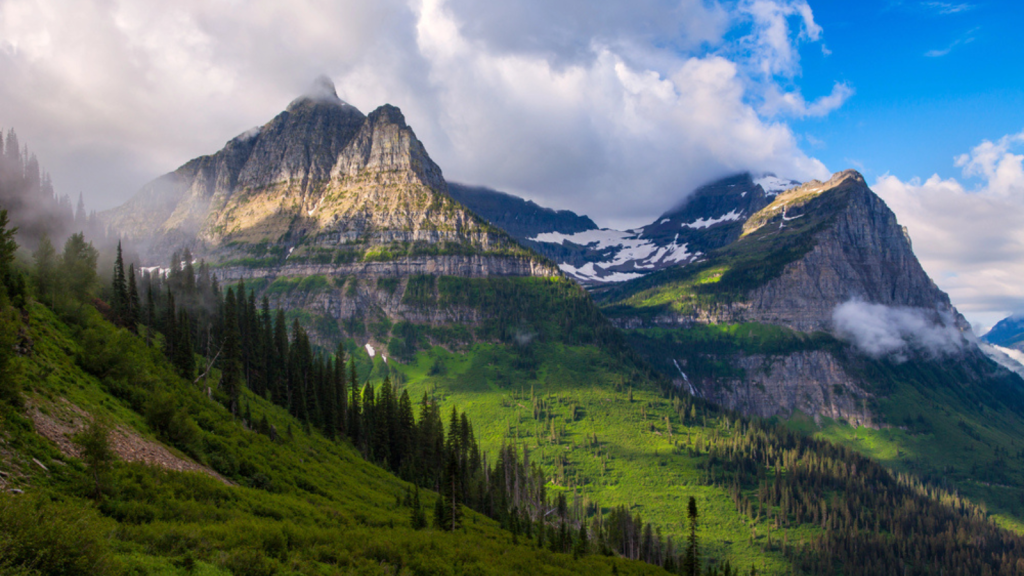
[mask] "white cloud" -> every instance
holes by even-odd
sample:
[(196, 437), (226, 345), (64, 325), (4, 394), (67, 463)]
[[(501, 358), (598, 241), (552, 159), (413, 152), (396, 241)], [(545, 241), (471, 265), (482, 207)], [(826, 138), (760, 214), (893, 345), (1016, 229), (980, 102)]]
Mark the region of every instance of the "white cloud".
[[(292, 1), (253, 0), (249, 2), (186, 0), (171, 3), (86, 0), (69, 5), (53, 0), (6, 0), (0, 10), (0, 125), (14, 126), (54, 174), (58, 191), (73, 194), (82, 189), (92, 207), (115, 206), (146, 181), (199, 154), (213, 152), (232, 136), (272, 118), (319, 73), (334, 79), (341, 97), (367, 112), (386, 102), (398, 105), (449, 179), (486, 184), (522, 194), (547, 205), (586, 211), (605, 225), (628, 226), (643, 223), (704, 181), (738, 170), (768, 171), (798, 179), (828, 176), (826, 167), (800, 150), (797, 138), (780, 117), (826, 116), (853, 94), (846, 84), (836, 84), (831, 93), (808, 103), (791, 82), (799, 73), (799, 47), (824, 35), (805, 0), (748, 0), (728, 5), (700, 0), (644, 0), (628, 4), (557, 0), (498, 3), (473, 0)], [(733, 30), (741, 30), (739, 43), (724, 40)]]
[(960, 350), (966, 342), (965, 337), (956, 326), (955, 321), (948, 313), (918, 308), (893, 307), (853, 300), (836, 307), (833, 313), (833, 322), (838, 335), (858, 347), (864, 353), (874, 357), (893, 356), (899, 359), (905, 358), (909, 352), (921, 352), (933, 357), (953, 353)]
[(811, 103), (807, 103), (799, 92), (783, 92), (773, 85), (769, 87), (760, 110), (762, 114), (770, 116), (781, 115), (799, 118), (814, 117), (823, 117), (842, 106), (854, 93), (854, 89), (846, 83), (836, 82), (830, 94), (819, 98)]
[(917, 178), (903, 181), (892, 175), (882, 175), (872, 187), (895, 212), (900, 222), (908, 227), (915, 251), (925, 269), (941, 288), (949, 293), (954, 304), (975, 324), (988, 326), (1012, 312), (1024, 312), (1024, 228), (1020, 224), (1024, 219), (1024, 156), (1014, 153), (1014, 148), (1024, 144), (1024, 132), (1003, 137), (995, 142), (985, 141), (954, 160), (966, 178), (979, 177), (982, 182), (977, 188), (969, 189), (956, 179), (943, 179), (935, 175), (923, 181)]

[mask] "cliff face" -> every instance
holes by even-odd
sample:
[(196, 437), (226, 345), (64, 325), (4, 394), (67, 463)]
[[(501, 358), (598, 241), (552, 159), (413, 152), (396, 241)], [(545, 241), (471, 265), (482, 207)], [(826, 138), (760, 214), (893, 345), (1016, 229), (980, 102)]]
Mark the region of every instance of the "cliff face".
[(317, 95), (301, 97), (267, 124), (230, 140), (218, 153), (198, 158), (147, 185), (128, 203), (103, 215), (112, 229), (143, 242), (152, 263), (165, 263), (171, 252), (187, 245), (195, 255), (219, 262), (250, 258), (265, 259), (278, 257), (284, 267), (293, 251), (316, 253), (318, 259), (348, 262), (379, 258), (377, 252), (388, 251), (388, 260), (418, 254), (442, 255), (446, 253), (496, 255), (532, 258), (510, 236), (492, 227), (450, 197), (440, 168), (433, 162), (397, 108), (386, 104), (366, 116), (337, 97), (330, 82), (323, 79)]
[[(871, 425), (877, 420), (867, 409), (875, 384), (850, 373), (835, 353), (843, 341), (856, 357), (860, 340), (837, 322), (837, 309), (849, 303), (864, 303), (866, 310), (897, 310), (896, 315), (912, 315), (920, 330), (969, 332), (968, 324), (920, 266), (907, 235), (885, 203), (868, 188), (860, 174), (846, 170), (823, 182), (813, 181), (779, 194), (745, 220), (737, 240), (709, 253), (705, 260), (597, 293), (614, 323), (624, 329), (685, 328), (708, 325), (767, 325), (781, 327), (830, 343), (814, 350), (803, 344), (769, 353), (758, 353), (695, 341), (689, 350), (677, 346), (671, 351), (676, 361), (722, 362), (743, 373), (694, 376), (692, 384), (707, 398), (743, 412), (766, 416), (792, 414), (795, 410)], [(966, 334), (953, 348), (966, 365), (981, 356)], [(991, 374), (968, 370), (963, 379), (981, 385)], [(906, 328), (897, 338), (917, 338)], [(680, 376), (664, 366), (666, 373)]]
[(875, 423), (868, 404), (874, 395), (864, 390), (861, 383), (845, 371), (840, 362), (828, 351), (817, 350), (796, 352), (788, 355), (738, 355), (732, 359), (733, 365), (744, 372), (744, 378), (719, 379), (695, 379), (695, 390), (704, 398), (734, 410), (763, 417), (790, 416), (797, 412), (813, 416), (825, 416), (833, 419), (847, 421), (853, 425), (875, 427)]
[(909, 239), (886, 204), (866, 186), (861, 175), (853, 171), (838, 172), (827, 182), (813, 181), (775, 196), (773, 201), (746, 220), (736, 241), (710, 253), (705, 260), (688, 268), (673, 270), (662, 277), (621, 287), (619, 291), (600, 294), (621, 326), (633, 328), (649, 325), (678, 325), (753, 322), (778, 325), (806, 332), (833, 331), (833, 314), (837, 306), (853, 300), (888, 306), (918, 308), (927, 312), (937, 322), (947, 315), (954, 317), (961, 330), (967, 327), (946, 296), (929, 278), (914, 255)]

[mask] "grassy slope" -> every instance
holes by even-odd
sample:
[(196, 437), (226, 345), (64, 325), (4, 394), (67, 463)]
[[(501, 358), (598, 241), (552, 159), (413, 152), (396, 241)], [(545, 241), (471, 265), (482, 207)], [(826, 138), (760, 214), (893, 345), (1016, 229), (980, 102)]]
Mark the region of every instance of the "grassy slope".
[(665, 358), (674, 358), (685, 363), (690, 377), (739, 377), (729, 359), (734, 354), (784, 355), (798, 350), (827, 349), (844, 361), (850, 371), (861, 376), (878, 398), (871, 407), (888, 427), (875, 430), (819, 417), (819, 424), (803, 414), (789, 420), (790, 427), (849, 446), (895, 470), (910, 473), (960, 491), (974, 501), (987, 507), (1002, 525), (1024, 533), (1024, 425), (1024, 419), (999, 399), (995, 380), (981, 385), (961, 385), (970, 378), (958, 374), (956, 365), (945, 366), (935, 362), (894, 362), (846, 357), (846, 347), (824, 334), (807, 335), (780, 327), (756, 324), (699, 326), (689, 330), (644, 329), (629, 332), (632, 343), (657, 367), (668, 374), (675, 368)]
[[(53, 517), (58, 540), (66, 531), (57, 523), (70, 522), (102, 536), (96, 545), (108, 550), (103, 564), (105, 573), (184, 574), (188, 561), (196, 560), (196, 573), (329, 573), (390, 574), (400, 568), (410, 574), (609, 573), (613, 564), (620, 573), (662, 573), (651, 566), (593, 555), (574, 562), (572, 557), (513, 544), (510, 535), (482, 516), (468, 512), (464, 531), (454, 534), (409, 528), (410, 509), (399, 504), (409, 485), (363, 460), (351, 448), (306, 432), (282, 410), (250, 395), (247, 399), (255, 421), (265, 415), (281, 434), (279, 441), (246, 429), (200, 390), (174, 376), (159, 351), (123, 330), (118, 331), (87, 309), (84, 329), (68, 327), (41, 305), (32, 305), (27, 334), (33, 342), (33, 354), (15, 359), (11, 373), (31, 403), (48, 412), (59, 410), (63, 399), (150, 438), (156, 437), (136, 405), (154, 399), (175, 401), (200, 428), (190, 440), (179, 445), (236, 483), (230, 487), (204, 475), (172, 472), (136, 464), (116, 464), (100, 505), (84, 497), (91, 491), (89, 478), (79, 460), (61, 455), (54, 445), (33, 432), (31, 422), (17, 409), (5, 406), (0, 413), (0, 468), (9, 474), (9, 483), (26, 491), (21, 497), (0, 496), (0, 512), (8, 520), (37, 514)], [(436, 495), (423, 492), (424, 506), (429, 513)], [(47, 465), (48, 472), (33, 464), (32, 457)], [(102, 378), (83, 369), (102, 370)]]
[[(726, 486), (707, 485), (697, 465), (706, 457), (689, 453), (701, 434), (730, 434), (718, 420), (683, 425), (675, 408), (665, 398), (642, 386), (632, 390), (632, 403), (617, 360), (591, 346), (535, 345), (525, 352), (509, 346), (478, 344), (462, 355), (438, 348), (418, 353), (414, 363), (398, 367), (413, 398), (425, 392), (439, 396), (445, 405), (455, 404), (469, 414), (482, 447), (491, 451), (507, 441), (525, 445), (555, 478), (552, 488), (566, 490), (570, 503), (574, 492), (607, 510), (616, 505), (626, 505), (679, 542), (683, 540), (687, 497), (695, 496), (702, 515), (706, 558), (729, 559), (733, 566), (757, 565), (762, 574), (789, 574), (789, 563), (776, 551), (763, 551), (766, 521), (759, 524), (757, 542), (750, 544), (751, 520), (736, 511)], [(790, 542), (798, 543), (816, 533), (813, 528), (801, 527), (790, 531)], [(539, 418), (534, 419), (532, 396), (547, 403)], [(551, 420), (555, 425), (559, 440), (551, 441)], [(672, 437), (667, 433), (666, 416), (672, 427)], [(574, 405), (577, 409), (575, 420), (571, 415)], [(591, 442), (596, 432), (598, 444)]]

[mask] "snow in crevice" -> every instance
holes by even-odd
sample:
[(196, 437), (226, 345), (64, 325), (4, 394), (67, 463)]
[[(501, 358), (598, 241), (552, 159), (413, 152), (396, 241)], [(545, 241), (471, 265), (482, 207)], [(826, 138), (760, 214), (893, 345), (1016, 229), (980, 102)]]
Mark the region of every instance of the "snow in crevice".
[(369, 356), (372, 358), (374, 357), (376, 352), (374, 348), (370, 343), (366, 343), (365, 348)]
[(767, 174), (754, 180), (754, 184), (761, 186), (767, 195), (772, 196), (799, 185), (800, 183), (790, 180), (779, 178), (771, 174)]
[(726, 221), (737, 221), (743, 218), (742, 214), (737, 210), (735, 209), (717, 218), (702, 218), (689, 223), (684, 223), (680, 226), (698, 229), (707, 228)]

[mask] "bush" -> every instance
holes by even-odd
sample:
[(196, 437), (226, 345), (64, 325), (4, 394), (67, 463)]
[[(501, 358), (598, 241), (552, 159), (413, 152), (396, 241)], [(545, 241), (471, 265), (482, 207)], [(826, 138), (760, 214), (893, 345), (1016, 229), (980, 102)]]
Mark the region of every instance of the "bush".
[(54, 502), (43, 496), (28, 495), (14, 496), (0, 494), (0, 574), (57, 574), (69, 576), (81, 575), (114, 574), (119, 572), (112, 563), (106, 536), (112, 527), (90, 510), (74, 502)]

